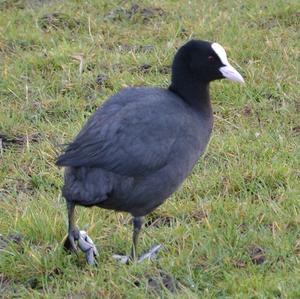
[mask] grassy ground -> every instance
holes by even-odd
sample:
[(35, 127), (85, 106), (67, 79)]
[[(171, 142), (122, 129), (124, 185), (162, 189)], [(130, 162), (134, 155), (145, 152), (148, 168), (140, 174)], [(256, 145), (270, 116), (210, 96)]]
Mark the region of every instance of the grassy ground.
[[(9, 298), (240, 298), (300, 298), (300, 247), (299, 164), (300, 160), (299, 135), (300, 91), (299, 87), (300, 45), (300, 1), (259, 0), (187, 1), (138, 1), (139, 8), (131, 1), (76, 1), (0, 0), (0, 131), (2, 143), (0, 157), (0, 297)], [(79, 130), (89, 115), (109, 96), (125, 86), (136, 85), (167, 86), (169, 81), (169, 66), (177, 47), (192, 37), (217, 41), (227, 49), (229, 58), (246, 79), (246, 86), (223, 81), (211, 85), (215, 115), (214, 134), (205, 156), (196, 166), (193, 173), (178, 192), (148, 218), (148, 224), (140, 239), (141, 252), (155, 243), (164, 243), (165, 247), (155, 262), (127, 266), (117, 264), (111, 257), (112, 253), (129, 253), (131, 237), (130, 216), (97, 209), (77, 208), (78, 225), (88, 231), (100, 250), (100, 265), (96, 268), (86, 266), (83, 255), (78, 259), (63, 252), (61, 245), (66, 233), (66, 217), (64, 201), (61, 197), (62, 173), (54, 164), (59, 149), (58, 145), (70, 141)]]

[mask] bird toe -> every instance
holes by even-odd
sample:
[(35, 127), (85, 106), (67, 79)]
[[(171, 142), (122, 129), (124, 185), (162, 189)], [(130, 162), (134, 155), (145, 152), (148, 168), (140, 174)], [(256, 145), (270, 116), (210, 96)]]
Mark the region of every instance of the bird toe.
[[(156, 244), (158, 245), (154, 245), (150, 250), (139, 257), (138, 256), (137, 262), (140, 263), (144, 261), (145, 260), (152, 260), (156, 258), (158, 252), (161, 250), (162, 246), (161, 244)], [(130, 257), (132, 256), (114, 254), (112, 257), (117, 261), (122, 264), (129, 264), (129, 263), (134, 260)]]
[(154, 245), (149, 251), (142, 255), (138, 258), (138, 263), (140, 263), (144, 261), (145, 260), (152, 260), (156, 258), (157, 254), (160, 250), (162, 247), (162, 245), (160, 244), (156, 244), (158, 245)]
[(89, 237), (85, 231), (80, 231), (79, 233), (78, 246), (80, 249), (80, 250), (84, 252), (86, 256), (86, 260), (89, 265), (95, 265), (97, 256), (99, 255), (98, 251), (94, 243), (90, 237)]

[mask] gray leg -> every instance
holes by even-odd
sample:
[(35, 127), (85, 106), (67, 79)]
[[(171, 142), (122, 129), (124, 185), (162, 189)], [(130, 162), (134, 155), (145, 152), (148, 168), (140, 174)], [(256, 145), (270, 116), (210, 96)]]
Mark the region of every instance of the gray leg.
[(68, 251), (72, 251), (76, 253), (77, 256), (78, 254), (77, 246), (75, 245), (75, 241), (78, 241), (78, 247), (85, 253), (87, 262), (88, 264), (93, 265), (95, 264), (95, 259), (98, 255), (98, 252), (93, 242), (89, 237), (85, 231), (79, 231), (77, 227), (75, 225), (74, 218), (75, 204), (72, 202), (67, 202), (68, 218), (69, 225), (68, 232), (68, 236), (65, 241), (64, 244), (64, 248)]
[(132, 243), (131, 254), (130, 256), (114, 255), (112, 257), (122, 263), (128, 263), (131, 261), (136, 261), (139, 263), (143, 261), (143, 260), (147, 260), (151, 259), (156, 256), (157, 252), (161, 249), (162, 246), (160, 244), (158, 245), (153, 246), (148, 252), (139, 257), (138, 256), (137, 251), (138, 239), (141, 229), (143, 222), (143, 217), (134, 217), (133, 220), (133, 230)]
[(68, 218), (68, 236), (65, 241), (64, 244), (64, 248), (68, 251), (72, 251), (76, 253), (76, 256), (78, 253), (77, 248), (75, 244), (75, 240), (76, 242), (79, 238), (79, 231), (77, 227), (76, 228), (74, 218), (75, 204), (72, 202), (67, 202)]
[(141, 229), (141, 228), (143, 224), (143, 217), (134, 217), (133, 220), (133, 228), (132, 245), (131, 254), (130, 258), (133, 260), (136, 260), (138, 255), (137, 256), (137, 251), (138, 239)]

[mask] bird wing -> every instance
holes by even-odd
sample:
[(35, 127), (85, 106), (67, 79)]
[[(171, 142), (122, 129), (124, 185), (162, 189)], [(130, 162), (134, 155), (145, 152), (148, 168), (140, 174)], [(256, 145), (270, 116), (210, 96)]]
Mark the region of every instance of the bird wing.
[(136, 101), (123, 106), (112, 107), (113, 113), (106, 114), (106, 111), (100, 107), (77, 136), (73, 143), (69, 144), (65, 151), (57, 160), (57, 165), (64, 166), (78, 167), (82, 166), (91, 167), (98, 167), (121, 175), (130, 176), (135, 176), (144, 175), (152, 172), (164, 166), (167, 162), (173, 145), (176, 140), (182, 126), (182, 119), (179, 113), (170, 110), (168, 106), (160, 103), (147, 102), (143, 101)]

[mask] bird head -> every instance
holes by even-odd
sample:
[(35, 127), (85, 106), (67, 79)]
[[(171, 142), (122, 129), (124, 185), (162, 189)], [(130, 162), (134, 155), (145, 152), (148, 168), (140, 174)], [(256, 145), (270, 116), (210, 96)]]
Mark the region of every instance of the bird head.
[(173, 64), (173, 74), (178, 75), (183, 70), (182, 74), (200, 82), (208, 83), (215, 80), (226, 78), (233, 81), (244, 83), (244, 79), (241, 75), (228, 61), (225, 49), (220, 44), (199, 40), (191, 40), (180, 48), (175, 56)]

